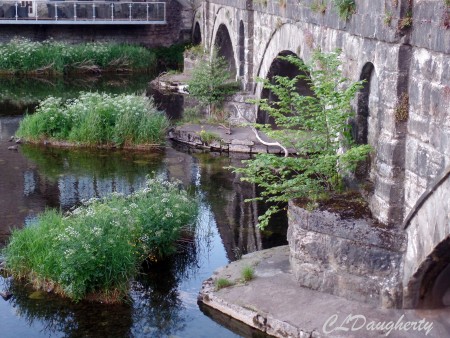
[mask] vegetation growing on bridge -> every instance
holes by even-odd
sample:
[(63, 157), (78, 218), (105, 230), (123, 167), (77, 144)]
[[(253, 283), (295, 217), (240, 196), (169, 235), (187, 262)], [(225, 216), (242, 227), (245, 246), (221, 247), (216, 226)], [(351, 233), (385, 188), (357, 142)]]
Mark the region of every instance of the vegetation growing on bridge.
[[(316, 51), (309, 66), (294, 56), (282, 57), (299, 67), (300, 74), (292, 79), (285, 77), (275, 76), (275, 83), (264, 80), (264, 87), (273, 92), (279, 101), (271, 101), (265, 99), (258, 101), (260, 108), (275, 118), (277, 129), (273, 129), (270, 125), (259, 125), (259, 128), (272, 138), (278, 141), (287, 148), (295, 149), (297, 157), (281, 157), (271, 154), (259, 154), (254, 159), (245, 161), (246, 168), (233, 168), (235, 172), (241, 173), (244, 181), (255, 183), (262, 189), (261, 198), (269, 202), (275, 203), (260, 219), (260, 226), (267, 226), (270, 215), (280, 210), (279, 204), (297, 198), (305, 198), (312, 203), (326, 196), (329, 192), (342, 189), (342, 175), (355, 169), (358, 163), (365, 159), (370, 150), (369, 145), (356, 145), (351, 137), (348, 120), (353, 114), (350, 103), (361, 86), (361, 82), (350, 83), (343, 77), (338, 53), (324, 54)], [(315, 96), (301, 96), (296, 89), (299, 81), (307, 81)]]
[(222, 105), (226, 98), (237, 92), (239, 88), (238, 84), (231, 78), (232, 76), (229, 70), (228, 63), (224, 57), (219, 57), (215, 51), (211, 58), (202, 56), (201, 57), (193, 71), (192, 79), (188, 83), (188, 92), (202, 104), (207, 106), (210, 116), (214, 116), (217, 109)]
[(333, 0), (335, 6), (341, 19), (345, 20), (349, 20), (352, 15), (356, 12), (356, 5), (355, 0)]
[(109, 43), (94, 43), (72, 44), (54, 41), (34, 42), (24, 39), (15, 39), (8, 43), (0, 44), (0, 73), (9, 74), (54, 74), (77, 73), (98, 73), (104, 71), (120, 72), (142, 70), (152, 70), (156, 65), (156, 57), (154, 52), (141, 46), (127, 44)]
[(120, 94), (116, 95), (90, 93), (81, 93), (77, 99), (70, 99), (65, 101), (60, 98), (50, 97), (42, 101), (33, 115), (26, 115), (21, 122), (16, 135), (32, 142), (40, 142), (46, 140), (68, 141), (83, 146), (96, 146), (101, 145), (114, 146), (157, 145), (163, 143), (169, 123), (164, 113), (158, 111), (152, 99), (144, 96)]
[(78, 300), (85, 298), (107, 302), (118, 302), (127, 294), (130, 280), (137, 275), (142, 262), (147, 259), (157, 259), (174, 253), (177, 241), (184, 234), (191, 234), (196, 217), (198, 204), (195, 198), (190, 198), (186, 191), (179, 188), (181, 182), (170, 182), (159, 179), (149, 179), (146, 188), (128, 196), (124, 196), (116, 193), (105, 199), (92, 199), (67, 214), (52, 210), (48, 210), (38, 216), (33, 224), (21, 230), (13, 231), (10, 241), (4, 252), (7, 268), (15, 278), (29, 280), (36, 289), (52, 289), (57, 293)]

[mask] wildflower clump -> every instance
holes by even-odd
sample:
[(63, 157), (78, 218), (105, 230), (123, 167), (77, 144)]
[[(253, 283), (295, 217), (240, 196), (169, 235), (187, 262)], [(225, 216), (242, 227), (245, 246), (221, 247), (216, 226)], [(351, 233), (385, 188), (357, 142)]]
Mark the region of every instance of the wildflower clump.
[(103, 71), (116, 72), (151, 70), (156, 66), (156, 58), (155, 53), (143, 47), (129, 44), (107, 43), (94, 42), (96, 43), (73, 44), (48, 40), (43, 42), (36, 42), (21, 38), (22, 39), (14, 39), (7, 43), (0, 44), (0, 73), (13, 74), (50, 74), (54, 75), (68, 73), (98, 73)]
[(127, 196), (115, 193), (104, 199), (91, 199), (68, 214), (53, 210), (47, 210), (40, 215), (33, 224), (23, 229), (13, 231), (10, 241), (4, 252), (7, 268), (15, 278), (30, 281), (36, 289), (52, 289), (58, 293), (76, 300), (87, 298), (109, 302), (120, 301), (127, 293), (130, 280), (137, 275), (141, 263), (149, 257), (159, 258), (172, 254), (176, 249), (176, 242), (184, 234), (191, 234), (194, 230), (198, 204), (196, 199), (190, 197), (186, 191), (180, 188), (180, 182), (171, 182), (158, 179), (149, 179), (145, 188)]
[(37, 142), (49, 139), (76, 143), (82, 145), (113, 145), (117, 146), (140, 145), (159, 144), (163, 142), (169, 123), (164, 113), (158, 111), (152, 99), (144, 96), (127, 94), (115, 95), (103, 93), (86, 92), (81, 94), (78, 98), (64, 101), (60, 98), (50, 97), (41, 101), (35, 113), (27, 116), (23, 119), (16, 134), (28, 141)]

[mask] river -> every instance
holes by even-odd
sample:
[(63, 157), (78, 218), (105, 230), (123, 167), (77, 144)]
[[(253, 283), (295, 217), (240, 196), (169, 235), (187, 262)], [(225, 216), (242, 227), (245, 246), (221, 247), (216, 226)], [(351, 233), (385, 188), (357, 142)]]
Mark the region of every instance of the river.
[(9, 150), (10, 138), (15, 132), (24, 114), (33, 112), (37, 101), (51, 95), (68, 98), (76, 96), (79, 91), (97, 90), (112, 93), (121, 92), (155, 94), (155, 99), (173, 120), (182, 116), (182, 97), (166, 96), (147, 90), (148, 76), (135, 77), (60, 79), (0, 79), (0, 247), (6, 244), (12, 230), (26, 226), (38, 213), (48, 208), (68, 209), (91, 197), (102, 197), (114, 191), (129, 193), (144, 185), (146, 175), (154, 173), (181, 180), (186, 187), (195, 191), (201, 201), (194, 240), (180, 248), (176, 255), (164, 261), (145, 267), (142, 275), (131, 284), (131, 302), (120, 305), (108, 305), (84, 302), (75, 303), (49, 293), (39, 297), (29, 297), (34, 291), (26, 285), (0, 276), (0, 290), (10, 290), (13, 295), (7, 302), (0, 298), (0, 334), (1, 338), (32, 337), (237, 337), (265, 337), (265, 335), (212, 310), (199, 307), (196, 297), (203, 281), (210, 277), (215, 269), (239, 258), (242, 254), (275, 246), (286, 244), (286, 220), (283, 216), (275, 220), (263, 232), (256, 227), (257, 216), (264, 212), (264, 206), (255, 202), (245, 203), (245, 199), (256, 196), (257, 192), (254, 186), (242, 183), (236, 175), (223, 167), (239, 165), (244, 157), (205, 153), (168, 142), (165, 148), (158, 152), (103, 151), (55, 149), (21, 144), (17, 151)]

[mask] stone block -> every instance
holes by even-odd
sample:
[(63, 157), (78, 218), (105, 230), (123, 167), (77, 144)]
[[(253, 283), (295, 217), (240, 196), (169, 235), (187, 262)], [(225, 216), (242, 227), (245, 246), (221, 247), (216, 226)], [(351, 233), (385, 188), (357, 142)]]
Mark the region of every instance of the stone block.
[(250, 153), (251, 152), (251, 148), (248, 146), (242, 145), (230, 144), (229, 147), (229, 151), (232, 152), (246, 153)]
[(231, 142), (232, 145), (236, 145), (253, 146), (254, 144), (254, 142), (250, 140), (246, 139), (235, 139), (231, 140)]
[(399, 306), (401, 293), (400, 272), (399, 268), (406, 246), (406, 239), (401, 230), (384, 228), (369, 218), (350, 218), (342, 217), (339, 213), (325, 210), (308, 211), (290, 202), (288, 212), (289, 223), (288, 238), (290, 250), (290, 260), (292, 269), (297, 282), (302, 286), (344, 297), (381, 306), (394, 307)]

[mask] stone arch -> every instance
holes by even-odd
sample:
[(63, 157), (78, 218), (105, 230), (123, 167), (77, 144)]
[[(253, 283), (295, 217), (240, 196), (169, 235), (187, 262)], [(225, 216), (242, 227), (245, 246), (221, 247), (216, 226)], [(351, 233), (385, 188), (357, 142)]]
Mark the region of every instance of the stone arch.
[(214, 41), (214, 45), (217, 49), (218, 56), (224, 58), (228, 63), (229, 70), (234, 78), (235, 78), (237, 74), (236, 63), (233, 46), (229, 32), (227, 28), (224, 24), (221, 24), (216, 32), (216, 36)]
[(194, 27), (192, 35), (192, 44), (194, 45), (198, 45), (202, 43), (202, 35), (200, 25), (198, 21), (196, 21), (194, 25)]
[(219, 56), (223, 56), (228, 62), (230, 70), (234, 78), (237, 75), (238, 63), (237, 61), (239, 60), (235, 46), (238, 39), (236, 29), (231, 29), (230, 26), (232, 23), (229, 18), (230, 16), (229, 9), (224, 8), (220, 8), (216, 13), (212, 37), (210, 45), (217, 47)]
[(238, 45), (239, 51), (238, 49), (239, 55), (239, 69), (238, 76), (240, 77), (244, 76), (245, 66), (245, 29), (243, 21), (241, 20), (239, 24), (239, 34)]
[[(305, 42), (303, 29), (295, 24), (285, 23), (275, 30), (265, 46), (262, 58), (257, 68), (256, 75), (260, 78), (266, 78), (273, 61), (277, 57), (280, 52), (285, 51), (295, 54), (303, 60), (306, 61), (310, 60), (311, 50)], [(254, 95), (258, 98), (260, 98), (262, 93), (262, 86), (259, 82), (254, 89)], [(286, 36), (295, 36), (295, 39), (286, 39)]]
[(450, 306), (450, 186), (450, 167), (444, 173), (419, 199), (406, 218), (404, 223), (408, 236), (408, 242), (403, 265), (403, 307), (408, 308), (430, 308), (446, 306)]
[[(281, 76), (286, 77), (293, 78), (297, 76), (301, 73), (299, 69), (294, 65), (286, 60), (280, 59), (281, 56), (292, 56), (299, 57), (291, 51), (286, 50), (280, 52), (277, 56), (272, 62), (268, 72), (265, 78), (274, 83), (275, 81), (275, 76)], [(273, 118), (265, 112), (259, 109), (257, 113), (257, 123), (268, 124), (275, 126), (275, 122)], [(297, 84), (297, 91), (302, 95), (313, 95), (308, 82), (304, 80), (299, 80)], [(274, 93), (267, 89), (263, 88), (260, 95), (262, 99), (267, 99), (269, 102), (279, 100)]]

